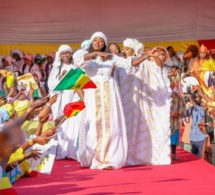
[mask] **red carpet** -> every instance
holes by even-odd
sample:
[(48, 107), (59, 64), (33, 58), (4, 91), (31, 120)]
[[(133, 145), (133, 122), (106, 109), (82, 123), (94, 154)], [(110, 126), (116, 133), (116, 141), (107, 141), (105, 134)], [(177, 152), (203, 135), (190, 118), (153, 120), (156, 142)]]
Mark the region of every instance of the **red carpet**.
[(209, 195), (215, 193), (215, 167), (187, 152), (179, 148), (178, 151), (178, 155), (181, 160), (168, 166), (144, 166), (128, 167), (118, 170), (92, 170), (85, 168), (81, 168), (78, 162), (69, 160), (55, 161), (54, 169), (51, 175), (38, 174), (38, 176), (33, 178), (22, 178), (15, 183), (14, 187), (19, 195), (58, 195), (62, 194), (83, 195), (120, 195), (153, 194), (180, 194), (182, 195), (187, 194), (192, 195), (205, 194)]

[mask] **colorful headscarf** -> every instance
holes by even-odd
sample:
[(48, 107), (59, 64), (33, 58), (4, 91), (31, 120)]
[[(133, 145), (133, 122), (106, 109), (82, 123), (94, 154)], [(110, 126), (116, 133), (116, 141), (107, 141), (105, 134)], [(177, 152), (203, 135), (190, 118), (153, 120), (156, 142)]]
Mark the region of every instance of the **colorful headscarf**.
[(23, 113), (24, 115), (24, 112), (28, 109), (30, 105), (30, 101), (26, 100), (15, 100), (13, 104), (15, 110), (16, 110), (18, 117), (22, 115)]
[(3, 108), (8, 111), (8, 112), (10, 116), (11, 117), (14, 113), (15, 111), (12, 105), (7, 103), (8, 104), (4, 104), (4, 105), (0, 107)]
[(208, 51), (207, 47), (206, 47), (202, 44), (200, 48), (199, 47), (199, 52), (203, 52), (208, 53)]
[(50, 52), (45, 56), (48, 57), (53, 57), (51, 58), (55, 59), (55, 52)]
[(9, 120), (10, 116), (7, 110), (1, 107), (0, 110), (0, 124), (4, 124), (5, 121)]
[(91, 40), (87, 40), (83, 41), (81, 45), (81, 49), (85, 49), (85, 50), (89, 48), (89, 47), (92, 42)]
[(32, 61), (33, 63), (34, 58), (32, 54), (24, 54), (23, 58), (26, 59), (28, 59)]

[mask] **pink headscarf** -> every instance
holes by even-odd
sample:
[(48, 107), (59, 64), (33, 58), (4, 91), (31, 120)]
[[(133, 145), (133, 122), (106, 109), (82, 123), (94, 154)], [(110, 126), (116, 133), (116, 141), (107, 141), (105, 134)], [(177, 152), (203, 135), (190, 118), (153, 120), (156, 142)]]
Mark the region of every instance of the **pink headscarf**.
[(32, 61), (34, 60), (34, 58), (32, 54), (24, 54), (23, 58), (26, 59), (28, 59)]
[(52, 57), (54, 61), (55, 59), (55, 52), (50, 52), (45, 56), (48, 57)]

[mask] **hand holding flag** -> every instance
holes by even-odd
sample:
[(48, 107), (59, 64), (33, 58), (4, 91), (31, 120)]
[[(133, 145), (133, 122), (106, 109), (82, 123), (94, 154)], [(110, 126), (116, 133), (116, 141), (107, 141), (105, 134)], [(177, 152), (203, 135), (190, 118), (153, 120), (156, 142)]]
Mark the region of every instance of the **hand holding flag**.
[(89, 77), (87, 77), (85, 73), (82, 69), (78, 68), (76, 69), (72, 69), (63, 76), (63, 77), (58, 84), (54, 89), (54, 91), (69, 90), (85, 89), (90, 88), (97, 88), (95, 84)]
[(67, 119), (68, 118), (75, 116), (85, 108), (85, 105), (83, 101), (80, 101), (76, 102), (69, 103), (64, 107), (64, 111), (63, 112)]

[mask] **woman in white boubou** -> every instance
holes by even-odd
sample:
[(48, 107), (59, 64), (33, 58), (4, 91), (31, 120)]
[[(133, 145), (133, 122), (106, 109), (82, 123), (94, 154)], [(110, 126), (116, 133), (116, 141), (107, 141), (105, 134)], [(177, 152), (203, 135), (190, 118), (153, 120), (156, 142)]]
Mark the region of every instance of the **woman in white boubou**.
[(91, 39), (92, 43), (87, 50), (80, 50), (74, 53), (73, 57), (75, 65), (84, 69), (86, 73), (97, 86), (97, 89), (89, 89), (85, 91), (84, 101), (87, 108), (83, 112), (80, 128), (79, 143), (80, 161), (82, 166), (89, 167), (93, 169), (118, 169), (125, 165), (127, 154), (127, 144), (126, 127), (123, 109), (118, 86), (115, 80), (111, 75), (114, 67), (123, 67), (127, 70), (146, 59), (144, 56), (136, 59), (126, 59), (107, 53), (107, 38), (102, 32), (97, 32), (92, 35)]
[[(79, 115), (68, 119), (60, 126), (58, 131), (57, 132), (57, 138), (58, 144), (56, 157), (57, 159), (61, 159), (68, 158), (77, 159), (76, 151), (77, 151), (78, 124), (78, 119)], [(72, 49), (70, 46), (66, 45), (61, 45), (56, 53), (55, 61), (54, 61), (52, 70), (49, 77), (48, 82), (49, 91), (50, 95), (55, 92), (53, 92), (54, 89), (59, 82), (62, 77), (69, 71), (76, 68), (71, 62), (72, 56)], [(58, 97), (56, 103), (52, 105), (52, 110), (53, 118), (54, 120), (59, 117), (63, 115), (63, 110), (66, 104), (67, 104), (74, 101), (76, 95), (76, 91), (74, 90), (66, 90), (62, 91), (58, 91)]]
[[(169, 148), (170, 125), (169, 121), (170, 115), (170, 94), (171, 96), (167, 71), (163, 67), (163, 51), (159, 48), (155, 48), (150, 51), (152, 58), (147, 60), (132, 68), (131, 75), (133, 75), (130, 85), (120, 85), (121, 91), (126, 91), (125, 87), (129, 87), (129, 94), (131, 94), (130, 101), (130, 105), (123, 101), (124, 111), (125, 110), (131, 110), (130, 114), (132, 119), (128, 123), (130, 128), (127, 129), (128, 137), (128, 156), (126, 162), (129, 165), (138, 165), (151, 164), (155, 165), (166, 164), (170, 164), (170, 146)], [(134, 39), (126, 39), (123, 43), (124, 48), (123, 49), (127, 57), (135, 56), (135, 58), (143, 54), (143, 44)], [(129, 109), (131, 105), (133, 109)], [(164, 62), (167, 58), (165, 56)]]

